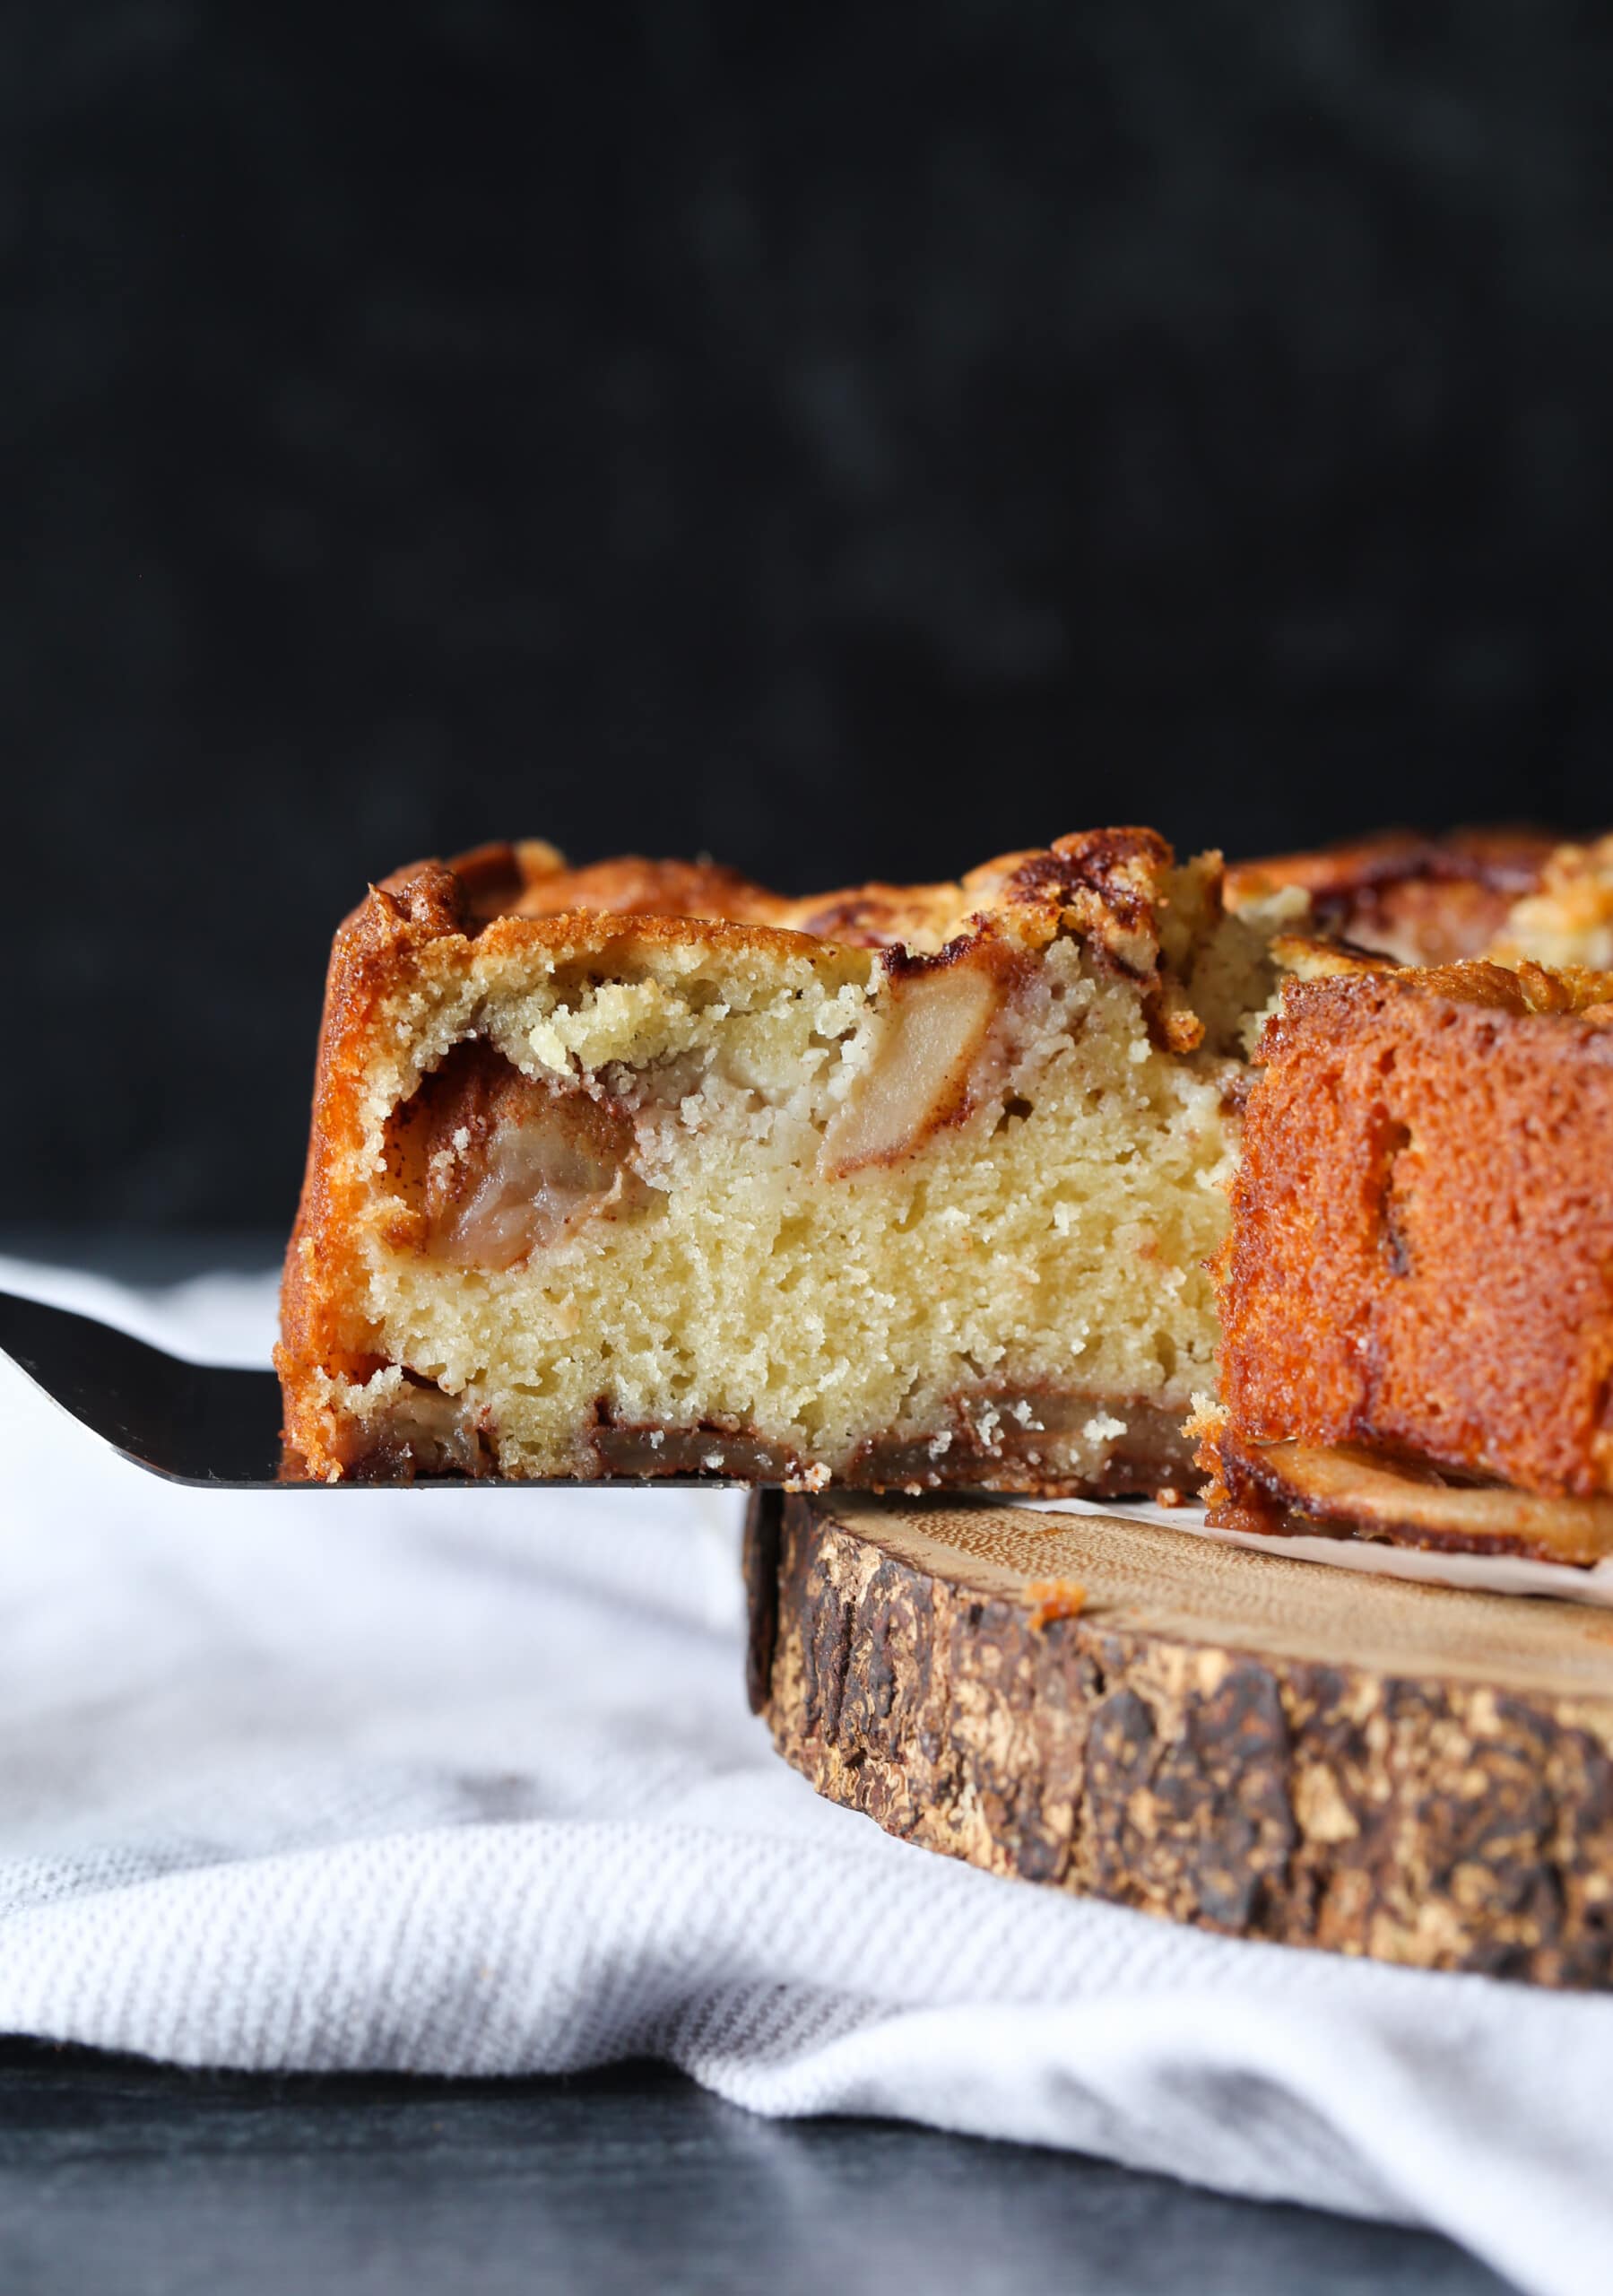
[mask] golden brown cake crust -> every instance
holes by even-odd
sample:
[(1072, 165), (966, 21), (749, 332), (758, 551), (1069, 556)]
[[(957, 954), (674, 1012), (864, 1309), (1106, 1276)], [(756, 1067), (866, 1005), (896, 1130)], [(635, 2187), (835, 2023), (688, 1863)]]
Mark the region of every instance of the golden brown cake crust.
[(1150, 828), (1131, 827), (1089, 831), (995, 858), (956, 882), (910, 885), (874, 883), (797, 898), (780, 895), (718, 864), (621, 856), (578, 868), (568, 867), (554, 848), (540, 841), (485, 845), (447, 864), (428, 860), (393, 873), (374, 891), (431, 914), (438, 930), (477, 935), (500, 919), (543, 920), (587, 913), (656, 920), (657, 926), (709, 920), (793, 931), (843, 946), (934, 948), (960, 935), (973, 935), (993, 916), (1053, 922), (1070, 909), (1120, 958), (1130, 949), (1140, 972), (1152, 961), (1157, 878), (1175, 862), (1169, 843)]
[(1541, 1493), (1595, 1494), (1613, 1490), (1613, 979), (1478, 964), (1289, 984), (1259, 1048), (1265, 1069), (1248, 1100), (1243, 1158), (1233, 1188), (1233, 1229), (1218, 1270), (1221, 1392), (1231, 1425), (1243, 1442), (1376, 1445)]
[[(287, 1456), (301, 1470), (320, 1476), (440, 1468), (485, 1473), (492, 1462), (484, 1431), (448, 1413), (450, 1400), (424, 1385), (404, 1414), (412, 1432), (396, 1458), (356, 1457), (328, 1405), (331, 1381), (366, 1382), (393, 1361), (367, 1318), (362, 1283), (350, 1243), (367, 1196), (363, 1075), (381, 1013), (421, 971), (465, 956), (551, 949), (574, 964), (625, 942), (665, 949), (792, 952), (877, 948), (891, 980), (941, 968), (1009, 965), (1064, 928), (1078, 931), (1097, 962), (1140, 985), (1151, 1034), (1175, 1050), (1192, 1051), (1204, 1033), (1161, 959), (1162, 938), (1189, 926), (1163, 914), (1159, 882), (1175, 861), (1168, 843), (1149, 829), (1123, 827), (1063, 838), (1048, 848), (1004, 855), (955, 883), (906, 887), (876, 883), (793, 900), (716, 865), (626, 857), (571, 871), (547, 844), (486, 845), (448, 865), (430, 859), (397, 871), (375, 886), (338, 930), (328, 970), (307, 1170), (282, 1287), (282, 1340), (275, 1357), (283, 1388)], [(1160, 1474), (1185, 1468), (1188, 1454), (1171, 1431), (1149, 1428), (1141, 1447)], [(978, 1479), (979, 1459), (960, 1439), (956, 1469), (927, 1481)], [(752, 1439), (738, 1428), (672, 1430), (680, 1443), (707, 1433), (741, 1447)], [(1218, 906), (1218, 876), (1213, 865), (1201, 872), (1197, 898)], [(1007, 1487), (1038, 1488), (1033, 1464)], [(612, 1471), (612, 1442), (600, 1443), (599, 1470)]]

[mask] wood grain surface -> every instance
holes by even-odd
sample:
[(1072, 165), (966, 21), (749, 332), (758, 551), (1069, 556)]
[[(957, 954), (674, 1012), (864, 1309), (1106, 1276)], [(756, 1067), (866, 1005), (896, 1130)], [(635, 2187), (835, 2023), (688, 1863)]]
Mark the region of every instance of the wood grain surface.
[(747, 1540), (751, 1697), (784, 1756), (825, 1796), (866, 1813), (891, 1832), (994, 1871), (1235, 1934), (1560, 1986), (1613, 1986), (1613, 1619), (1590, 1607), (1383, 1579), (1215, 1544), (1155, 1525), (967, 1501), (904, 1503), (846, 1493), (816, 1500), (767, 1492), (753, 1501)]

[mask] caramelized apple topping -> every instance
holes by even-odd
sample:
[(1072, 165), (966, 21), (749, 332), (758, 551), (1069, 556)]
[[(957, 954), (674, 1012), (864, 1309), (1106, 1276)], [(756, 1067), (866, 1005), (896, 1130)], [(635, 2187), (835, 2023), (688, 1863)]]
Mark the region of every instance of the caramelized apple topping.
[(919, 1492), (966, 1486), (1049, 1492), (1071, 1491), (1096, 1497), (1148, 1493), (1167, 1477), (1188, 1473), (1192, 1448), (1181, 1426), (1181, 1413), (1149, 1399), (1046, 1387), (997, 1387), (981, 1385), (958, 1390), (934, 1413), (928, 1431), (889, 1431), (864, 1440), (838, 1477), (847, 1486)]
[(826, 1130), (820, 1159), (820, 1176), (838, 1178), (872, 1164), (890, 1164), (916, 1148), (935, 1131), (967, 1114), (974, 1073), (1005, 994), (1005, 972), (990, 948), (978, 944), (966, 957), (912, 960), (890, 970), (889, 1009), (881, 1041)]
[(554, 1244), (589, 1220), (638, 1210), (648, 1194), (633, 1168), (634, 1130), (627, 1113), (576, 1088), (526, 1077), (492, 1048), (475, 1040), (456, 1048), (394, 1119), (387, 1158), (395, 1176), (421, 1205), (426, 1248), (455, 1265), (506, 1270)]
[(1222, 1431), (1218, 1463), (1223, 1483), (1233, 1500), (1253, 1496), (1289, 1510), (1287, 1529), (1337, 1529), (1419, 1545), (1479, 1552), (1513, 1550), (1573, 1565), (1591, 1565), (1613, 1552), (1613, 1499), (1541, 1495), (1502, 1485), (1450, 1481), (1440, 1470), (1418, 1461), (1396, 1459), (1351, 1445), (1320, 1447), (1289, 1441), (1252, 1446)]
[(360, 1482), (411, 1482), (416, 1474), (482, 1475), (491, 1471), (492, 1455), (482, 1423), (483, 1415), (465, 1397), (451, 1396), (405, 1371), (404, 1384), (361, 1419), (354, 1419), (347, 1432), (343, 1465), (346, 1473)]
[(613, 1476), (714, 1475), (745, 1483), (797, 1483), (807, 1472), (793, 1450), (742, 1427), (709, 1422), (691, 1426), (663, 1426), (647, 1422), (620, 1423), (603, 1414), (588, 1439), (602, 1473)]

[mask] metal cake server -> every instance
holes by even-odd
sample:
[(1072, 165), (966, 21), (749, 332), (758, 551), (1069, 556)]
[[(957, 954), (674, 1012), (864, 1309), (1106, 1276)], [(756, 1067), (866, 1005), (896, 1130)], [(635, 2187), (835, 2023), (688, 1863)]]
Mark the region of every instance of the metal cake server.
[[(287, 1477), (281, 1468), (281, 1389), (273, 1370), (194, 1364), (85, 1315), (0, 1291), (0, 1352), (4, 1352), (56, 1405), (132, 1464), (177, 1483), (221, 1491), (350, 1490), (375, 1485), (330, 1484)], [(671, 1475), (646, 1480), (645, 1487), (723, 1487), (726, 1477)], [(485, 1477), (474, 1487), (523, 1490), (584, 1484)], [(431, 1488), (464, 1479), (432, 1475), (416, 1487)]]
[[(91, 1318), (0, 1291), (0, 1348), (49, 1398), (129, 1463), (173, 1483), (217, 1491), (351, 1491), (377, 1485), (315, 1483), (285, 1476), (281, 1466), (279, 1385), (273, 1371), (192, 1364)], [(1285, 1538), (1280, 1544), (1287, 1559), (1494, 1592), (1555, 1596), (1578, 1601), (1613, 1605), (1613, 1574), (1607, 1564), (1591, 1571), (1513, 1557), (1423, 1552), (1319, 1535)], [(587, 1489), (579, 1482), (433, 1476), (384, 1488)], [(1164, 1518), (1180, 1533), (1261, 1549), (1270, 1543), (1246, 1533), (1209, 1529), (1199, 1509), (1182, 1509)], [(1114, 1519), (1158, 1518), (1157, 1510), (1125, 1501), (1025, 1501), (1009, 1504), (1103, 1514)], [(640, 1489), (735, 1487), (724, 1476), (684, 1474), (646, 1479), (611, 1476), (614, 1488), (632, 1480)]]

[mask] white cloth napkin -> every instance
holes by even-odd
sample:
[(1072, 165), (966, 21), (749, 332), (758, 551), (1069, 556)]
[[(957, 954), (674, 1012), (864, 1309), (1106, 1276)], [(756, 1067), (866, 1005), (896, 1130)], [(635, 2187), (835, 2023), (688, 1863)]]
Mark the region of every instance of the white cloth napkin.
[[(1290, 2199), (1444, 2230), (1531, 2291), (1600, 2293), (1613, 2273), (1613, 2002), (1234, 1942), (980, 1874), (886, 1837), (871, 1822), (822, 1803), (777, 1760), (742, 1699), (736, 1503), (729, 1496), (489, 1492), (212, 1494), (171, 1489), (113, 1459), (0, 1362), (0, 2029), (212, 2066), (548, 2073), (649, 2051), (764, 2114), (871, 2113), (1094, 2152), (1242, 2195)], [(145, 1299), (86, 1279), (0, 1263), (0, 1283), (80, 1306), (194, 1354), (261, 1361), (273, 1313), (269, 1283), (216, 1277)]]

